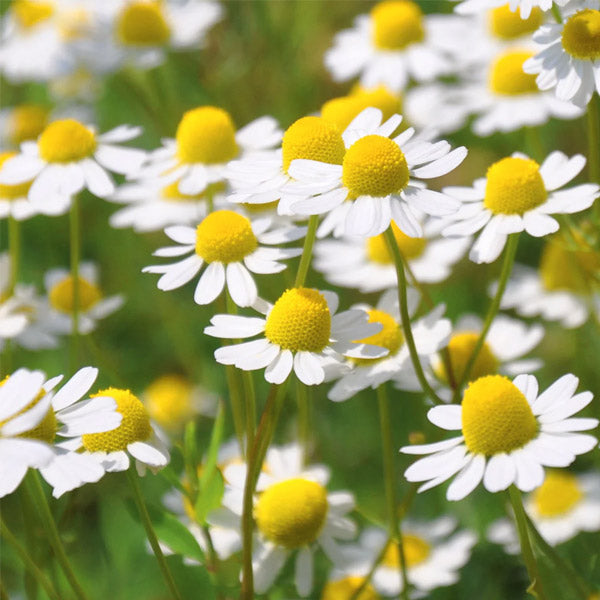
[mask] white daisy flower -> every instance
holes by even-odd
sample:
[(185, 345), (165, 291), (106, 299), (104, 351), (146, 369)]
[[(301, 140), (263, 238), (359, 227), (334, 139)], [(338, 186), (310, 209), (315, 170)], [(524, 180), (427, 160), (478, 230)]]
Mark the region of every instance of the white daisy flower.
[[(518, 8), (521, 19), (525, 20), (530, 18), (531, 14), (537, 7), (543, 11), (547, 11), (552, 8), (553, 2), (559, 6), (565, 6), (570, 0), (509, 0), (508, 5), (511, 12), (515, 12)], [(478, 13), (487, 9), (493, 9), (506, 4), (506, 0), (453, 0), (461, 2), (455, 7), (455, 11), (459, 14), (469, 14)]]
[(207, 265), (195, 288), (194, 301), (198, 304), (208, 304), (218, 297), (226, 286), (234, 302), (241, 307), (251, 306), (257, 299), (257, 287), (250, 272), (258, 274), (270, 274), (280, 272), (286, 268), (277, 261), (297, 256), (303, 251), (299, 248), (265, 248), (263, 244), (271, 245), (284, 243), (298, 239), (304, 235), (306, 228), (294, 227), (285, 227), (268, 231), (273, 222), (270, 218), (251, 220), (231, 210), (219, 210), (209, 214), (196, 228), (185, 226), (175, 226), (165, 229), (166, 235), (181, 245), (163, 248), (156, 251), (154, 255), (169, 257), (180, 256), (191, 252), (191, 256), (170, 265), (157, 265), (144, 268), (143, 272), (162, 274), (157, 287), (165, 292), (181, 287), (193, 279)]
[[(410, 365), (410, 354), (402, 331), (397, 290), (389, 290), (381, 296), (376, 308), (365, 305), (358, 305), (353, 308), (365, 310), (368, 314), (370, 323), (379, 323), (383, 326), (380, 332), (360, 340), (360, 342), (389, 349), (389, 355), (376, 359), (349, 359), (350, 372), (343, 374), (328, 393), (328, 399), (335, 401), (345, 401), (360, 391), (369, 387), (373, 389), (390, 380)], [(428, 314), (411, 324), (417, 353), (423, 366), (427, 365), (432, 355), (446, 344), (451, 331), (450, 320), (441, 318), (446, 306), (440, 305)], [(417, 292), (410, 290), (408, 301), (409, 314), (413, 316), (418, 305), (419, 297)]]
[(523, 67), (526, 73), (537, 74), (536, 83), (541, 90), (555, 89), (556, 97), (560, 100), (571, 102), (585, 108), (595, 91), (600, 93), (600, 39), (597, 34), (597, 30), (600, 25), (600, 3), (596, 0), (587, 0), (583, 2), (574, 2), (563, 10), (564, 22), (542, 26), (532, 38), (544, 48), (535, 56), (527, 60)]
[[(37, 214), (40, 212), (36, 206), (28, 200), (27, 196), (32, 183), (32, 181), (22, 183), (13, 185), (0, 184), (0, 219), (8, 218), (10, 217), (18, 221), (25, 220)], [(18, 155), (16, 152), (9, 151), (0, 153), (0, 170), (2, 169), (2, 165), (12, 158)]]
[(468, 235), (484, 229), (470, 251), (469, 258), (477, 263), (491, 263), (497, 259), (504, 247), (509, 234), (524, 231), (535, 237), (542, 237), (558, 230), (560, 225), (550, 214), (572, 214), (589, 208), (600, 193), (597, 184), (582, 184), (566, 190), (557, 190), (578, 175), (585, 165), (586, 159), (581, 154), (569, 158), (560, 151), (550, 153), (541, 165), (524, 155), (517, 153), (496, 162), (489, 167), (485, 178), (477, 179), (472, 187), (448, 187), (444, 189), (445, 193), (463, 202), (462, 208), (448, 219), (453, 222), (443, 230), (443, 235), (450, 237)]
[[(78, 314), (79, 321), (78, 330), (80, 334), (87, 334), (95, 329), (97, 321), (113, 313), (122, 306), (124, 299), (122, 295), (103, 297), (99, 282), (98, 270), (95, 264), (85, 262), (79, 264), (79, 272), (78, 289), (79, 293)], [(45, 275), (44, 281), (50, 307), (49, 328), (57, 334), (71, 334), (73, 323), (74, 286), (72, 277), (69, 270), (62, 268), (50, 269)]]
[[(524, 507), (542, 537), (552, 546), (568, 541), (582, 531), (593, 532), (600, 530), (600, 475), (593, 473), (574, 474), (567, 471), (549, 471), (542, 485), (524, 499)], [(520, 550), (519, 539), (513, 523), (508, 519), (500, 519), (489, 527), (487, 536), (490, 541), (501, 544), (509, 554), (518, 554)]]
[(403, 232), (412, 237), (422, 237), (423, 230), (418, 218), (424, 213), (437, 217), (446, 216), (456, 211), (460, 205), (456, 200), (444, 194), (426, 189), (425, 184), (417, 179), (435, 178), (450, 172), (464, 160), (468, 151), (463, 146), (450, 151), (450, 144), (445, 141), (433, 143), (413, 138), (414, 129), (410, 128), (393, 138), (389, 139), (403, 118), (396, 114), (382, 124), (382, 113), (379, 109), (369, 108), (362, 112), (352, 123), (344, 135), (344, 141), (347, 149), (341, 165), (303, 159), (292, 161), (289, 174), (297, 181), (287, 186), (288, 191), (302, 198), (291, 204), (291, 210), (297, 214), (311, 215), (329, 213), (321, 226), (320, 234), (330, 231), (340, 231), (342, 227), (345, 234), (359, 236), (375, 236), (386, 230), (393, 219)]
[(451, 15), (424, 15), (417, 3), (409, 0), (388, 0), (375, 5), (369, 15), (361, 15), (356, 18), (354, 27), (336, 34), (333, 47), (325, 53), (325, 64), (336, 81), (346, 81), (359, 75), (362, 86), (374, 87), (382, 83), (394, 91), (404, 90), (411, 79), (421, 82), (430, 81), (442, 75), (450, 74), (453, 70), (452, 54), (464, 26), (462, 18)]
[(224, 339), (240, 339), (262, 335), (259, 339), (239, 344), (224, 346), (215, 351), (215, 359), (222, 364), (231, 364), (243, 370), (252, 370), (266, 368), (265, 379), (271, 383), (280, 384), (294, 371), (298, 378), (307, 385), (317, 385), (325, 380), (325, 369), (335, 370), (341, 367), (344, 356), (356, 358), (378, 358), (386, 355), (389, 350), (356, 341), (375, 334), (381, 330), (381, 324), (368, 322), (368, 316), (365, 311), (353, 309), (336, 314), (338, 306), (338, 296), (332, 292), (301, 287), (286, 290), (273, 305), (261, 299), (254, 307), (263, 314), (264, 318), (229, 315), (217, 315), (212, 317), (210, 326), (205, 329), (205, 334)]
[(23, 141), (35, 141), (42, 132), (48, 123), (50, 111), (47, 107), (35, 104), (20, 104), (20, 105), (0, 110), (0, 147), (5, 148), (18, 148)]
[(593, 397), (591, 391), (573, 395), (579, 382), (578, 378), (571, 374), (564, 375), (538, 397), (538, 384), (535, 376), (522, 374), (516, 377), (513, 382), (501, 375), (486, 376), (471, 382), (464, 393), (461, 405), (436, 406), (428, 411), (428, 419), (442, 429), (461, 432), (460, 436), (432, 444), (405, 446), (400, 451), (407, 454), (432, 455), (415, 461), (404, 473), (408, 481), (425, 482), (417, 491), (421, 492), (442, 483), (456, 475), (446, 494), (447, 500), (460, 500), (469, 494), (482, 481), (488, 491), (495, 492), (506, 489), (512, 484), (523, 491), (530, 491), (542, 484), (544, 477), (544, 467), (564, 467), (570, 465), (577, 456), (593, 449), (598, 443), (597, 438), (578, 432), (596, 428), (599, 420), (587, 418), (569, 418), (591, 402)]
[(120, 147), (115, 144), (133, 139), (141, 133), (140, 128), (123, 125), (101, 135), (96, 135), (94, 131), (74, 119), (64, 119), (51, 122), (38, 138), (37, 143), (25, 142), (21, 145), (21, 153), (5, 162), (0, 172), (0, 183), (13, 185), (33, 181), (28, 193), (28, 199), (42, 214), (55, 215), (64, 213), (70, 205), (71, 197), (85, 188), (97, 196), (105, 197), (114, 192), (114, 184), (108, 172), (127, 174), (139, 168), (146, 156), (144, 151), (131, 148)]
[[(254, 502), (254, 511), (257, 533), (255, 538), (253, 555), (254, 589), (259, 595), (270, 589), (291, 554), (296, 554), (294, 583), (299, 596), (306, 597), (311, 593), (313, 586), (313, 555), (319, 545), (334, 564), (341, 563), (344, 559), (342, 551), (336, 540), (349, 540), (356, 535), (356, 525), (344, 515), (354, 508), (354, 499), (351, 493), (343, 491), (328, 493), (326, 487), (330, 476), (329, 469), (322, 465), (303, 466), (302, 452), (298, 445), (292, 444), (281, 448), (269, 447), (266, 460), (270, 469), (261, 473), (258, 480)], [(246, 475), (246, 465), (226, 469), (225, 474), (229, 482), (223, 501), (223, 507), (209, 516), (209, 522), (240, 531), (244, 487)]]

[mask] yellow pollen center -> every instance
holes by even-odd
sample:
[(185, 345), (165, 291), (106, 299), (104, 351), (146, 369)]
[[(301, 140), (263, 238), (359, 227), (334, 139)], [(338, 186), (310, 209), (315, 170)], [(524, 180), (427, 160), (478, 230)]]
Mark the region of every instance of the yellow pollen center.
[[(403, 233), (393, 221), (391, 223), (393, 232), (397, 243), (404, 257), (409, 260), (416, 258), (422, 255), (428, 242), (423, 238), (416, 238), (410, 237)], [(384, 235), (382, 234), (369, 238), (366, 243), (368, 258), (373, 262), (384, 265), (390, 265), (395, 262), (389, 251)]]
[(295, 478), (273, 484), (261, 494), (255, 509), (255, 516), (258, 528), (265, 537), (276, 544), (291, 549), (298, 548), (314, 542), (318, 537), (326, 519), (328, 508), (326, 491), (319, 483), (301, 478)]
[[(49, 292), (49, 300), (51, 305), (57, 310), (66, 313), (72, 313), (74, 304), (74, 291), (73, 278), (69, 275), (54, 285)], [(79, 277), (78, 282), (78, 288), (79, 296), (78, 301), (79, 311), (87, 311), (99, 301), (102, 296), (99, 287), (85, 279)]]
[(81, 160), (92, 155), (96, 149), (96, 139), (92, 131), (74, 119), (65, 119), (52, 122), (45, 128), (38, 140), (39, 155), (46, 161), (52, 163), (67, 163)]
[(179, 123), (176, 134), (178, 158), (184, 163), (220, 164), (225, 163), (237, 156), (238, 148), (235, 138), (235, 128), (230, 115), (223, 109), (211, 106), (202, 106), (186, 112)]
[[(26, 197), (31, 186), (32, 182), (26, 182), (20, 184), (12, 185), (4, 184), (0, 184), (0, 199), (11, 200), (18, 198), (22, 198)], [(0, 169), (7, 160), (17, 155), (16, 152), (4, 152), (0, 154)]]
[(342, 579), (327, 582), (323, 589), (321, 596), (321, 600), (378, 600), (379, 596), (371, 584), (369, 583), (363, 588), (358, 596), (354, 595), (363, 585), (366, 578), (357, 576), (347, 576)]
[(285, 291), (277, 301), (268, 315), (266, 323), (265, 334), (268, 340), (284, 349), (288, 349), (292, 351), (302, 351), (319, 352), (323, 350), (329, 342), (331, 330), (331, 315), (325, 298), (318, 290), (306, 288), (293, 288)]
[(489, 84), (492, 91), (500, 95), (506, 95), (511, 96), (516, 95), (538, 93), (539, 89), (536, 83), (536, 76), (523, 71), (523, 63), (535, 54), (531, 51), (511, 50), (503, 53), (495, 59), (490, 68)]
[(514, 12), (510, 10), (509, 3), (490, 10), (489, 15), (489, 26), (491, 34), (503, 40), (510, 40), (530, 34), (537, 30), (542, 24), (544, 19), (543, 12), (539, 7), (533, 7), (530, 16), (526, 19), (522, 19), (518, 10)]
[(145, 391), (145, 404), (151, 417), (162, 426), (171, 431), (177, 430), (196, 414), (192, 402), (192, 396), (193, 388), (189, 381), (180, 375), (165, 375), (156, 379)]
[(38, 2), (30, 0), (15, 0), (12, 5), (11, 9), (15, 18), (21, 27), (28, 29), (48, 19), (54, 14), (55, 8), (53, 2)]
[(21, 142), (29, 140), (35, 140), (40, 134), (46, 126), (48, 117), (48, 110), (40, 106), (24, 104), (14, 108), (10, 114), (8, 127), (10, 140), (15, 145), (20, 145)]
[(309, 116), (298, 119), (287, 129), (283, 137), (282, 146), (283, 170), (287, 172), (292, 161), (296, 159), (307, 159), (332, 164), (342, 164), (345, 151), (345, 146), (340, 131), (336, 125), (323, 118), (314, 116)]
[(130, 3), (126, 6), (118, 17), (116, 26), (118, 39), (125, 45), (140, 46), (159, 46), (167, 43), (170, 38), (171, 32), (163, 14), (160, 2), (139, 1)]
[(584, 494), (578, 484), (577, 478), (572, 474), (568, 472), (556, 471), (549, 471), (546, 475), (545, 479), (542, 485), (533, 492), (533, 503), (539, 515), (543, 517), (559, 517), (567, 513), (574, 508), (577, 503), (582, 499)]
[(577, 59), (590, 60), (600, 58), (600, 11), (591, 9), (586, 9), (578, 12), (569, 18), (564, 26), (562, 34), (562, 45), (565, 51)]
[(546, 202), (547, 194), (544, 182), (539, 172), (539, 165), (531, 159), (510, 157), (499, 160), (488, 168), (484, 204), (493, 214), (522, 215), (526, 212)]
[(462, 402), (462, 428), (466, 446), (471, 453), (489, 456), (505, 452), (510, 452), (525, 445), (536, 437), (538, 429), (537, 422), (525, 397), (521, 392), (508, 378), (498, 375), (488, 375), (470, 383), (464, 394)]
[(383, 50), (401, 50), (414, 43), (424, 41), (425, 35), (422, 11), (416, 3), (409, 0), (390, 0), (381, 2), (374, 7), (371, 12), (373, 42), (376, 47)]
[[(403, 543), (403, 548), (406, 562), (406, 566), (410, 568), (423, 562), (429, 557), (431, 550), (430, 544), (421, 537), (411, 534), (404, 533), (402, 537)], [(398, 546), (394, 543), (390, 543), (386, 549), (382, 562), (385, 566), (393, 568), (399, 568), (400, 564), (398, 553)]]
[(256, 250), (258, 246), (258, 241), (252, 230), (251, 222), (244, 216), (229, 210), (220, 210), (209, 214), (197, 227), (195, 253), (208, 263), (217, 262), (225, 263), (238, 262)]
[(343, 161), (343, 171), (342, 178), (343, 184), (349, 189), (349, 198), (356, 198), (362, 196), (386, 197), (390, 194), (400, 192), (409, 182), (409, 171), (405, 157), (399, 146), (391, 139), (377, 135), (368, 135), (356, 141), (347, 151)]
[(389, 354), (384, 357), (376, 359), (353, 359), (356, 364), (368, 365), (386, 358), (397, 353), (404, 341), (404, 337), (399, 325), (392, 315), (384, 311), (376, 309), (372, 309), (368, 311), (369, 318), (367, 322), (374, 323), (381, 323), (383, 327), (380, 332), (363, 339), (356, 341), (359, 343), (369, 344), (389, 349)]
[(113, 452), (126, 450), (128, 445), (137, 441), (144, 441), (150, 438), (152, 434), (152, 428), (147, 410), (139, 399), (128, 390), (109, 388), (90, 396), (92, 398), (100, 396), (107, 396), (113, 398), (117, 405), (117, 412), (122, 415), (122, 421), (118, 427), (110, 431), (100, 433), (86, 434), (81, 437), (84, 448), (90, 452)]

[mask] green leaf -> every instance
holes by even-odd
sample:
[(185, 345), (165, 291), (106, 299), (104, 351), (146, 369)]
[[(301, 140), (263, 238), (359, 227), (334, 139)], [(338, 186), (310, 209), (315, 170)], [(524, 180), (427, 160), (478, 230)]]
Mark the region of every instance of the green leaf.
[(214, 510), (220, 506), (224, 490), (224, 481), (221, 472), (215, 466), (212, 476), (209, 481), (204, 483), (198, 496), (195, 506), (196, 515), (199, 523), (204, 524), (206, 521), (206, 517), (210, 511)]
[(214, 473), (217, 469), (217, 460), (219, 448), (222, 441), (224, 430), (224, 410), (223, 403), (219, 402), (218, 410), (212, 430), (208, 453), (204, 464), (200, 482), (200, 493), (204, 493), (205, 486), (209, 483), (212, 478)]
[(192, 497), (195, 495), (198, 489), (198, 470), (197, 468), (200, 461), (198, 451), (196, 431), (196, 425), (195, 421), (191, 421), (186, 424), (184, 435), (183, 451), (186, 474), (189, 480)]

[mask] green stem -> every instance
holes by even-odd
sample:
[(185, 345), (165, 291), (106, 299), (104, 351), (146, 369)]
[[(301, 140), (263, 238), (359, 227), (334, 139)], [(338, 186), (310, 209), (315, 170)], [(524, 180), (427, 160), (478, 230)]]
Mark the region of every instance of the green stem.
[(15, 551), (19, 556), (25, 567), (27, 573), (35, 579), (45, 591), (51, 600), (62, 600), (50, 581), (37, 565), (28, 552), (19, 542), (0, 517), (0, 534)]
[(546, 600), (546, 596), (544, 592), (537, 564), (530, 541), (528, 534), (526, 514), (523, 505), (520, 492), (514, 485), (510, 485), (508, 492), (511, 504), (513, 508), (516, 523), (521, 547), (522, 554), (527, 570), (531, 584), (528, 592), (542, 600)]
[(525, 141), (528, 148), (530, 154), (534, 159), (538, 161), (542, 161), (545, 155), (544, 150), (544, 146), (541, 137), (539, 129), (535, 127), (525, 127)]
[(402, 328), (403, 332), (409, 351), (412, 364), (423, 391), (437, 404), (444, 403), (431, 387), (427, 380), (420, 362), (415, 343), (410, 321), (410, 316), (408, 312), (407, 295), (407, 285), (403, 262), (403, 258), (392, 229), (391, 226), (383, 233), (390, 252), (394, 259), (398, 286), (398, 294)]
[(70, 212), (70, 258), (71, 276), (73, 288), (72, 323), (70, 366), (71, 373), (75, 372), (78, 366), (79, 360), (79, 316), (80, 300), (79, 277), (80, 249), (80, 221), (79, 200), (77, 196), (73, 196)]
[(177, 600), (181, 600), (181, 596), (173, 578), (161, 549), (142, 495), (137, 474), (135, 470), (135, 464), (133, 460), (130, 467), (127, 471), (128, 478), (134, 495), (134, 499), (136, 504), (149, 542), (159, 565), (160, 570), (173, 598)]
[[(588, 153), (588, 176), (591, 182), (600, 183), (600, 98), (596, 92), (592, 96), (587, 108)], [(596, 218), (600, 221), (600, 203), (596, 202), (594, 206)]]
[(360, 585), (352, 594), (348, 600), (357, 600), (362, 597), (363, 593), (371, 581), (378, 567), (379, 567), (385, 556), (389, 544), (392, 540), (390, 537), (383, 546), (372, 565), (369, 571), (365, 576)]
[(31, 469), (26, 478), (27, 489), (36, 506), (47, 536), (56, 558), (62, 569), (74, 593), (79, 600), (87, 600), (87, 596), (77, 579), (65, 551), (53, 516), (40, 481), (38, 473)]
[(12, 217), (8, 217), (8, 241), (9, 245), (10, 267), (9, 283), (7, 291), (7, 295), (10, 297), (13, 293), (18, 279), (18, 275), (20, 264), (20, 249), (21, 245), (20, 234), (20, 223)]
[(298, 439), (299, 439), (303, 449), (303, 459), (306, 460), (309, 454), (310, 448), (310, 428), (311, 424), (310, 413), (310, 400), (309, 396), (310, 392), (309, 388), (299, 380), (296, 381), (296, 392), (298, 407)]
[(244, 427), (244, 412), (242, 392), (237, 370), (233, 365), (226, 365), (226, 376), (233, 417), (234, 427), (242, 455), (246, 456), (247, 452), (245, 442)]
[(303, 250), (297, 272), (295, 282), (295, 287), (303, 287), (305, 283), (312, 256), (312, 251), (316, 237), (316, 233), (319, 220), (319, 215), (313, 215), (309, 217), (307, 233), (304, 242)]
[(385, 492), (389, 524), (390, 543), (396, 543), (403, 586), (401, 594), (403, 600), (408, 600), (408, 588), (407, 567), (398, 512), (398, 503), (396, 493), (396, 482), (394, 474), (394, 460), (397, 455), (392, 441), (390, 406), (389, 400), (384, 383), (377, 387), (377, 393), (380, 421), (380, 428), (382, 440)]
[(554, 17), (557, 23), (562, 23), (563, 19), (560, 10), (557, 5), (553, 2), (551, 10)]
[(463, 372), (458, 385), (455, 391), (452, 402), (455, 403), (459, 402), (461, 390), (469, 379), (473, 366), (484, 343), (488, 332), (499, 310), (502, 297), (504, 293), (514, 262), (519, 238), (519, 233), (509, 235), (506, 247), (498, 287), (485, 319), (483, 327)]

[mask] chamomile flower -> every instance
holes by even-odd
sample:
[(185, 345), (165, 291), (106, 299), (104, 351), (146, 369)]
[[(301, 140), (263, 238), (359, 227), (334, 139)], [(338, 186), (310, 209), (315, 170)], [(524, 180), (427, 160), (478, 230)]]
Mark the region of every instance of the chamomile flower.
[(569, 214), (579, 212), (590, 207), (600, 192), (597, 184), (583, 184), (564, 190), (558, 190), (578, 175), (585, 165), (585, 157), (578, 155), (569, 158), (561, 152), (555, 150), (540, 164), (524, 155), (516, 154), (498, 161), (489, 167), (485, 178), (477, 179), (472, 187), (446, 187), (443, 192), (463, 202), (463, 207), (448, 219), (453, 222), (443, 230), (443, 234), (450, 237), (468, 235), (484, 229), (470, 251), (469, 258), (477, 263), (489, 263), (495, 261), (502, 251), (509, 234), (524, 231), (535, 237), (543, 237), (558, 230), (559, 224), (550, 214)]
[(163, 248), (154, 253), (158, 256), (179, 256), (192, 252), (191, 256), (172, 264), (145, 267), (142, 272), (158, 273), (162, 274), (157, 287), (166, 292), (180, 287), (191, 281), (204, 267), (204, 271), (195, 287), (194, 300), (197, 304), (210, 304), (226, 287), (236, 305), (244, 307), (252, 305), (257, 300), (257, 288), (250, 272), (261, 274), (278, 273), (286, 268), (277, 261), (300, 255), (302, 250), (298, 248), (265, 248), (262, 244), (282, 244), (302, 237), (305, 229), (296, 227), (285, 227), (268, 231), (273, 221), (268, 218), (251, 220), (236, 212), (229, 210), (219, 210), (209, 214), (197, 227), (175, 226), (165, 229), (166, 236), (182, 245)]
[[(530, 18), (532, 11), (538, 8), (545, 12), (552, 8), (553, 2), (559, 6), (565, 6), (570, 0), (509, 0), (508, 5), (511, 12), (516, 12), (518, 8), (521, 19), (526, 20)], [(506, 4), (506, 0), (455, 0), (461, 2), (455, 7), (455, 11), (459, 14), (471, 14), (480, 12), (486, 9), (493, 9)]]
[(229, 315), (217, 315), (212, 317), (210, 326), (205, 329), (205, 334), (224, 339), (241, 339), (260, 335), (260, 338), (244, 343), (225, 346), (215, 350), (215, 359), (222, 364), (231, 364), (243, 370), (265, 369), (265, 379), (271, 383), (281, 384), (293, 370), (299, 379), (307, 385), (318, 385), (325, 380), (325, 368), (337, 369), (342, 364), (343, 356), (355, 358), (378, 358), (388, 354), (387, 349), (356, 341), (378, 333), (382, 327), (380, 323), (369, 323), (367, 312), (354, 309), (336, 314), (338, 306), (338, 296), (331, 292), (302, 287), (287, 289), (273, 305), (261, 300), (255, 306), (256, 310), (264, 314), (264, 318)]
[[(0, 184), (0, 219), (11, 217), (18, 221), (25, 220), (35, 215), (39, 212), (35, 205), (30, 202), (27, 197), (32, 181), (12, 185)], [(0, 152), (0, 171), (4, 163), (17, 155), (17, 152)]]
[(466, 148), (460, 147), (451, 151), (449, 142), (430, 143), (413, 137), (414, 129), (410, 128), (393, 138), (388, 137), (396, 130), (403, 118), (396, 114), (382, 124), (382, 111), (369, 107), (355, 119), (344, 136), (346, 150), (341, 164), (331, 164), (315, 160), (299, 159), (292, 162), (289, 173), (297, 181), (287, 186), (288, 191), (301, 197), (290, 205), (295, 214), (309, 215), (329, 213), (321, 228), (331, 231), (342, 231), (348, 235), (373, 237), (388, 229), (392, 218), (403, 232), (411, 237), (422, 237), (423, 229), (417, 218), (424, 213), (437, 217), (450, 215), (460, 207), (459, 203), (445, 194), (426, 189), (425, 184), (418, 180), (438, 177), (451, 171), (463, 161), (467, 153)]
[(17, 106), (0, 110), (0, 147), (4, 148), (11, 147), (19, 147), (22, 142), (31, 140), (35, 141), (47, 125), (50, 113), (49, 109), (43, 106), (34, 104), (22, 104)]
[[(357, 600), (378, 600), (380, 597), (375, 590), (371, 582), (366, 582), (366, 576), (362, 575), (356, 575), (352, 569), (334, 569), (322, 590), (320, 600), (349, 600), (356, 597)], [(359, 590), (360, 594), (356, 595)]]
[(27, 316), (23, 311), (21, 302), (16, 298), (14, 292), (12, 295), (8, 295), (11, 268), (9, 254), (6, 252), (0, 254), (0, 348), (3, 348), (3, 341), (7, 339), (12, 339), (22, 334), (27, 327), (29, 320)]
[(577, 456), (593, 449), (598, 443), (596, 437), (578, 432), (596, 428), (599, 420), (587, 418), (569, 418), (590, 403), (593, 397), (591, 391), (573, 395), (579, 383), (578, 378), (571, 374), (564, 375), (538, 396), (538, 384), (535, 376), (522, 374), (516, 377), (513, 382), (501, 375), (489, 375), (471, 382), (464, 393), (461, 405), (436, 406), (428, 411), (428, 419), (442, 429), (461, 432), (460, 436), (432, 444), (405, 446), (400, 451), (407, 454), (430, 455), (415, 462), (405, 471), (405, 477), (411, 482), (425, 482), (418, 491), (432, 488), (454, 477), (446, 493), (447, 500), (460, 500), (473, 491), (482, 480), (485, 488), (492, 492), (503, 490), (513, 484), (522, 491), (531, 491), (542, 484), (544, 477), (544, 467), (564, 467), (570, 465)]
[[(346, 400), (360, 391), (369, 387), (374, 389), (393, 378), (410, 364), (410, 356), (401, 325), (397, 290), (389, 290), (383, 294), (375, 309), (366, 305), (359, 305), (355, 307), (366, 311), (369, 316), (369, 322), (382, 324), (382, 330), (359, 341), (385, 348), (389, 351), (389, 355), (376, 359), (349, 359), (350, 372), (343, 374), (328, 393), (328, 398), (335, 401)], [(441, 305), (411, 325), (417, 353), (422, 364), (426, 365), (432, 355), (447, 343), (451, 328), (450, 321), (441, 317), (446, 307)], [(414, 314), (418, 305), (419, 295), (415, 292), (409, 296), (409, 314)]]
[(68, 209), (72, 196), (85, 188), (101, 198), (109, 195), (114, 191), (114, 184), (108, 170), (124, 175), (138, 169), (147, 155), (144, 151), (131, 148), (120, 147), (115, 144), (136, 138), (141, 130), (135, 127), (121, 126), (99, 136), (93, 130), (74, 119), (63, 119), (52, 122), (43, 130), (36, 143), (26, 142), (21, 145), (21, 153), (5, 162), (0, 173), (0, 183), (12, 185), (33, 181), (28, 192), (28, 198), (40, 213), (52, 215), (61, 214)]
[[(600, 530), (600, 476), (596, 473), (587, 473), (577, 474), (566, 471), (549, 471), (542, 485), (524, 499), (524, 506), (539, 532), (549, 544), (554, 545), (565, 542), (583, 531), (593, 532)], [(509, 554), (517, 554), (520, 550), (519, 539), (513, 523), (507, 519), (500, 519), (491, 525), (488, 531), (488, 540), (501, 544)]]
[(600, 38), (598, 31), (600, 24), (600, 6), (597, 0), (589, 0), (582, 3), (575, 2), (566, 6), (563, 12), (564, 22), (545, 25), (540, 28), (532, 39), (544, 48), (535, 56), (527, 60), (523, 67), (526, 73), (537, 74), (536, 83), (541, 90), (555, 89), (556, 97), (560, 100), (571, 102), (585, 108), (595, 91), (600, 93)]

